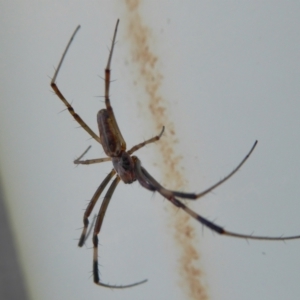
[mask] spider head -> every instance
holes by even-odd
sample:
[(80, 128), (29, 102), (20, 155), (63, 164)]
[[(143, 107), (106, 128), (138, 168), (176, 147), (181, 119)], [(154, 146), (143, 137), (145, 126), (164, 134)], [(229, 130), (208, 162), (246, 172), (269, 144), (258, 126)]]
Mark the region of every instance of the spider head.
[(124, 151), (117, 157), (112, 157), (112, 162), (115, 170), (120, 177), (124, 183), (128, 184), (133, 182), (137, 179), (136, 178), (134, 171), (134, 162), (131, 156), (125, 151)]

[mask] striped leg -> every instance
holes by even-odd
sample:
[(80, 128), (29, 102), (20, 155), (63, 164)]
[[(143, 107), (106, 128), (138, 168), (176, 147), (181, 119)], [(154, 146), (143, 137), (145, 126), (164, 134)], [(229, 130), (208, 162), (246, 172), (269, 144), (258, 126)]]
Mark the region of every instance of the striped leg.
[(143, 142), (132, 147), (128, 152), (129, 156), (130, 155), (141, 148), (147, 145), (148, 144), (158, 141), (161, 137), (164, 131), (165, 128), (164, 125), (159, 135), (156, 136)]
[(60, 91), (56, 84), (56, 79), (64, 59), (73, 39), (77, 32), (80, 28), (80, 26), (78, 26), (75, 30), (63, 54), (56, 70), (50, 84), (56, 95), (60, 98), (67, 108), (69, 112), (73, 117), (86, 132), (93, 138), (98, 142), (101, 143), (100, 140), (99, 136), (95, 134), (93, 130), (87, 125), (75, 111), (72, 106), (63, 95)]
[[(188, 199), (193, 199), (189, 196), (194, 194), (187, 194), (178, 192), (174, 192), (166, 189), (162, 186), (142, 167), (137, 157), (133, 157), (135, 162), (135, 167), (136, 175), (137, 179), (143, 187), (152, 191), (156, 191), (160, 193), (164, 197), (177, 207), (182, 209), (193, 218), (199, 222), (203, 225), (220, 234), (238, 238), (260, 240), (279, 241), (296, 239), (300, 239), (300, 235), (294, 236), (281, 236), (277, 237), (261, 236), (256, 236), (238, 233), (227, 231), (222, 227), (208, 220), (195, 212), (189, 208), (184, 204), (177, 199), (176, 196)], [(210, 191), (220, 184), (216, 184), (213, 188), (207, 189)], [(232, 172), (226, 179), (220, 182), (223, 182), (231, 176), (232, 176)], [(234, 169), (233, 173), (236, 171)], [(200, 195), (204, 193), (198, 194)]]
[(83, 219), (83, 223), (84, 225), (82, 233), (78, 243), (79, 248), (80, 247), (82, 247), (85, 242), (86, 238), (87, 231), (89, 223), (88, 217), (89, 217), (93, 209), (101, 194), (109, 182), (115, 174), (115, 170), (113, 169), (106, 177), (102, 182), (94, 194), (85, 211)]
[(88, 152), (91, 147), (90, 145), (83, 153), (83, 154), (79, 156), (75, 161), (74, 159), (74, 164), (83, 164), (87, 165), (91, 164), (100, 163), (104, 162), (111, 161), (111, 159), (110, 157), (94, 159), (85, 160), (81, 160), (82, 157)]
[(151, 177), (151, 176), (145, 169), (141, 167), (141, 163), (139, 159), (136, 157), (134, 158), (136, 162), (136, 172), (140, 174), (140, 177), (144, 177), (144, 180), (147, 180), (151, 182), (156, 182), (157, 188), (158, 186), (160, 187), (156, 190), (162, 195), (167, 198), (171, 196), (183, 198), (190, 200), (195, 200), (200, 198), (207, 194), (222, 184), (235, 174), (242, 166), (250, 156), (257, 144), (256, 140), (249, 152), (236, 168), (221, 180), (207, 189), (202, 192), (197, 194), (193, 193), (185, 193), (177, 191), (172, 191), (165, 188), (159, 185), (159, 183), (155, 181), (155, 179)]
[(105, 196), (99, 211), (94, 229), (93, 238), (93, 244), (94, 248), (93, 257), (93, 272), (94, 282), (98, 285), (111, 288), (127, 288), (135, 286), (146, 282), (148, 280), (145, 280), (131, 284), (127, 285), (109, 285), (101, 282), (100, 279), (98, 265), (98, 235), (101, 229), (101, 228), (106, 211), (113, 193), (116, 187), (120, 181), (120, 177), (118, 176), (117, 176), (112, 183), (109, 188)]

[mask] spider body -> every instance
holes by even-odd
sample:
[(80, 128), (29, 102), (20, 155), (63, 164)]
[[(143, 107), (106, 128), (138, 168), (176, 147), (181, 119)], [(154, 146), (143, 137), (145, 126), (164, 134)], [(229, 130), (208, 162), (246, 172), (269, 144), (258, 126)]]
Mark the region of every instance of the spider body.
[(129, 184), (134, 182), (135, 180), (136, 182), (136, 178), (134, 170), (134, 162), (133, 157), (132, 157), (125, 151), (123, 151), (120, 155), (120, 157), (116, 157), (112, 158), (112, 161), (114, 168), (118, 175), (125, 184)]
[(107, 156), (111, 157), (112, 163), (114, 168), (116, 172), (120, 178), (125, 184), (135, 182), (136, 178), (134, 174), (134, 163), (132, 158), (126, 151), (126, 143), (118, 127), (114, 117), (112, 118), (111, 116), (113, 112), (106, 109), (101, 109), (97, 115), (97, 119), (101, 143), (104, 150)]
[(114, 167), (101, 183), (94, 194), (85, 211), (83, 218), (83, 230), (78, 243), (79, 247), (83, 246), (88, 235), (89, 217), (93, 210), (100, 196), (110, 181), (114, 178), (105, 195), (95, 222), (93, 233), (93, 277), (96, 284), (104, 287), (115, 288), (125, 288), (135, 286), (146, 282), (146, 280), (126, 285), (111, 285), (103, 283), (100, 279), (98, 267), (98, 235), (100, 232), (106, 211), (115, 189), (121, 180), (126, 184), (130, 184), (137, 180), (144, 188), (154, 192), (156, 191), (177, 207), (183, 210), (201, 224), (220, 234), (238, 238), (262, 240), (271, 240), (275, 241), (282, 240), (299, 239), (300, 235), (283, 237), (256, 236), (232, 232), (225, 229), (201, 216), (189, 208), (177, 198), (183, 198), (189, 200), (194, 200), (199, 199), (219, 186), (236, 173), (252, 153), (257, 144), (257, 140), (253, 145), (249, 152), (236, 168), (221, 180), (215, 184), (198, 194), (192, 193), (185, 193), (178, 191), (172, 191), (165, 188), (156, 181), (142, 166), (138, 157), (131, 155), (136, 151), (148, 144), (158, 141), (161, 137), (164, 131), (164, 126), (160, 134), (132, 147), (130, 150), (126, 150), (126, 143), (119, 128), (111, 105), (109, 96), (110, 78), (110, 67), (119, 21), (118, 19), (115, 29), (108, 60), (105, 70), (105, 104), (106, 108), (99, 111), (97, 117), (99, 136), (83, 121), (57, 87), (56, 80), (59, 71), (66, 54), (75, 35), (80, 27), (78, 26), (69, 41), (51, 81), (51, 86), (55, 93), (63, 102), (72, 116), (87, 133), (99, 143), (100, 143), (107, 157), (86, 160), (82, 160), (83, 156), (86, 154), (90, 147), (78, 158), (73, 162), (76, 164), (82, 164), (86, 165), (91, 164), (111, 161)]
[(112, 116), (113, 112), (106, 109), (103, 109), (98, 112), (97, 117), (98, 128), (99, 128), (100, 139), (103, 149), (107, 156), (112, 157), (119, 157), (122, 152), (126, 150), (126, 144), (119, 129), (115, 120)]

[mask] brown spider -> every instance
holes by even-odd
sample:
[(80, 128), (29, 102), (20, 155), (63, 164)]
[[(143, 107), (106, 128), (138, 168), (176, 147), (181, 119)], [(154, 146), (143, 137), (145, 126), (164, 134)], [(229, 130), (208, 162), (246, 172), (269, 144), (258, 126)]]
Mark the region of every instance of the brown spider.
[(115, 288), (123, 288), (132, 287), (146, 282), (147, 280), (140, 281), (132, 284), (124, 285), (111, 285), (101, 282), (99, 277), (98, 262), (98, 237), (108, 205), (116, 187), (121, 180), (126, 184), (130, 184), (137, 180), (145, 188), (151, 191), (159, 193), (177, 207), (182, 209), (192, 217), (204, 225), (217, 233), (238, 238), (262, 240), (280, 240), (299, 239), (300, 235), (284, 237), (282, 236), (278, 237), (256, 236), (236, 233), (228, 231), (198, 214), (179, 201), (176, 197), (192, 200), (196, 200), (210, 192), (223, 183), (236, 173), (252, 153), (258, 142), (256, 141), (247, 155), (235, 169), (220, 181), (199, 194), (178, 192), (169, 190), (160, 185), (141, 165), (140, 160), (135, 156), (130, 156), (136, 151), (148, 144), (158, 141), (161, 137), (164, 131), (164, 126), (159, 135), (134, 146), (128, 151), (126, 151), (126, 143), (120, 131), (111, 106), (109, 97), (110, 77), (110, 67), (119, 21), (117, 20), (111, 47), (107, 64), (105, 71), (105, 102), (106, 108), (99, 111), (97, 115), (97, 119), (99, 131), (99, 136), (95, 134), (76, 112), (57, 87), (56, 82), (56, 78), (61, 67), (63, 61), (72, 41), (80, 26), (77, 27), (70, 40), (64, 52), (51, 81), (51, 86), (56, 94), (63, 102), (72, 116), (89, 135), (102, 145), (104, 151), (108, 157), (88, 160), (81, 160), (90, 147), (77, 159), (73, 162), (76, 164), (91, 164), (112, 161), (113, 167), (112, 171), (107, 175), (94, 194), (85, 211), (83, 219), (84, 227), (77, 246), (82, 247), (88, 235), (87, 231), (89, 223), (88, 218), (101, 194), (111, 179), (115, 176), (114, 180), (107, 191), (96, 219), (93, 234), (93, 277), (96, 284), (104, 287)]

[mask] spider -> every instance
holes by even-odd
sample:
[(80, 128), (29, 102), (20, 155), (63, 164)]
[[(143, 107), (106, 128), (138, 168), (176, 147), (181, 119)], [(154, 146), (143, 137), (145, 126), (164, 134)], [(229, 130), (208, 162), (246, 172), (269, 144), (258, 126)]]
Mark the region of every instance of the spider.
[(220, 234), (243, 239), (268, 240), (278, 241), (282, 240), (299, 239), (300, 235), (295, 236), (279, 237), (257, 236), (237, 233), (229, 231), (203, 217), (192, 210), (176, 198), (182, 198), (190, 200), (195, 200), (200, 198), (207, 194), (222, 184), (237, 172), (250, 156), (257, 144), (256, 140), (249, 152), (236, 168), (221, 180), (215, 184), (198, 194), (192, 193), (186, 193), (168, 190), (161, 185), (149, 174), (145, 168), (141, 166), (141, 162), (138, 157), (131, 155), (135, 152), (146, 145), (158, 141), (162, 137), (164, 130), (164, 126), (158, 135), (132, 147), (130, 150), (126, 150), (126, 143), (119, 128), (111, 105), (109, 96), (110, 80), (110, 68), (119, 22), (117, 19), (107, 64), (105, 71), (105, 104), (106, 108), (99, 111), (97, 115), (97, 120), (99, 132), (99, 136), (83, 121), (60, 91), (56, 83), (56, 79), (64, 59), (72, 41), (80, 28), (79, 25), (75, 30), (64, 51), (57, 68), (51, 81), (51, 86), (55, 93), (63, 102), (72, 116), (87, 133), (94, 139), (101, 144), (107, 157), (87, 160), (82, 160), (83, 156), (88, 152), (90, 146), (85, 150), (83, 154), (74, 161), (74, 164), (82, 164), (86, 165), (110, 161), (112, 161), (113, 167), (111, 171), (102, 182), (94, 194), (85, 211), (83, 218), (83, 230), (79, 240), (78, 246), (82, 248), (88, 236), (89, 217), (93, 210), (95, 205), (103, 191), (111, 180), (114, 179), (107, 191), (102, 202), (99, 213), (96, 218), (93, 233), (93, 278), (95, 283), (100, 286), (111, 288), (126, 288), (135, 286), (146, 282), (148, 279), (125, 285), (112, 285), (104, 283), (100, 280), (98, 265), (98, 238), (107, 208), (114, 192), (121, 179), (126, 184), (131, 184), (137, 180), (144, 188), (153, 192), (157, 192), (177, 207), (183, 210), (193, 218), (203, 225)]

